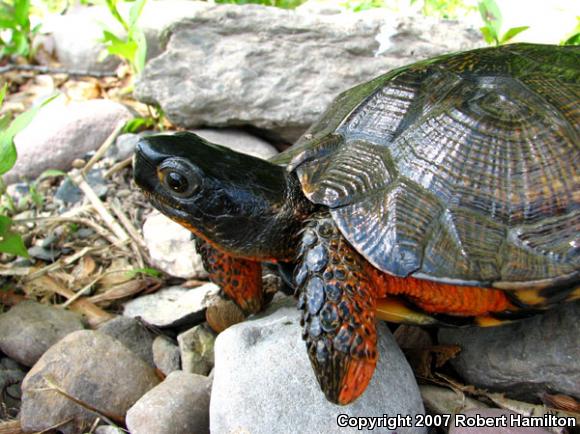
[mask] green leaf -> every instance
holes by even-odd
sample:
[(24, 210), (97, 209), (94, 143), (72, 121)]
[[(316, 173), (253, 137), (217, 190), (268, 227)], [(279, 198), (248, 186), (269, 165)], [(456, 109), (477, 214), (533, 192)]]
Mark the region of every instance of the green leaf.
[(127, 60), (127, 61), (131, 61), (133, 58), (137, 49), (137, 44), (133, 41), (128, 41), (121, 43), (116, 43), (107, 47), (108, 53), (114, 55), (118, 55)]
[(106, 0), (106, 3), (108, 8), (110, 12), (113, 16), (123, 27), (127, 32), (129, 31), (129, 27), (118, 11), (117, 6), (117, 0)]
[(495, 41), (499, 39), (498, 37), (502, 24), (502, 16), (499, 8), (494, 0), (481, 0), (478, 5), (481, 16), (486, 26), (494, 36)]
[(4, 115), (0, 117), (0, 132), (5, 130), (9, 125), (11, 120), (11, 115), (7, 113), (7, 114)]
[(530, 26), (522, 26), (518, 27), (514, 27), (509, 29), (503, 36), (500, 41), (500, 44), (504, 44), (512, 39), (520, 33), (530, 28), (528, 27)]
[(129, 13), (129, 25), (130, 29), (134, 29), (136, 26), (143, 9), (145, 5), (147, 0), (136, 0), (131, 7)]
[(493, 35), (492, 30), (491, 30), (487, 27), (481, 27), (480, 30), (483, 36), (486, 43), (490, 45), (496, 43), (494, 44), (498, 44), (497, 38)]
[(11, 219), (6, 216), (0, 216), (0, 252), (12, 254), (21, 256), (25, 257), (29, 257), (27, 250), (22, 239), (20, 235), (10, 230), (11, 225), (12, 223)]
[(126, 40), (120, 38), (111, 32), (104, 29), (103, 34), (102, 42), (107, 43), (114, 43), (112, 44), (120, 43), (124, 43), (125, 41)]
[(153, 127), (155, 123), (153, 119), (147, 118), (138, 117), (127, 121), (123, 129), (123, 133), (136, 133), (146, 128)]
[(580, 33), (576, 33), (564, 41), (563, 40), (562, 45), (580, 45)]
[(67, 173), (61, 170), (55, 169), (48, 169), (43, 172), (39, 175), (35, 181), (36, 184), (44, 179), (52, 177), (57, 177), (64, 176), (64, 177), (68, 176)]
[(17, 157), (16, 149), (12, 141), (4, 131), (0, 135), (0, 176), (3, 175), (11, 169), (14, 165), (16, 161)]
[(131, 278), (136, 276), (138, 274), (142, 274), (149, 275), (153, 277), (161, 277), (163, 273), (153, 268), (148, 267), (144, 268), (139, 268), (131, 270), (127, 272), (127, 276)]
[(5, 83), (1, 90), (0, 91), (0, 108), (2, 105), (7, 91), (8, 83)]
[(144, 33), (141, 29), (136, 29), (132, 35), (136, 44), (136, 48), (133, 59), (132, 65), (134, 69), (135, 73), (140, 74), (143, 70), (145, 66), (147, 53), (147, 41)]
[(25, 29), (29, 27), (30, 23), (29, 19), (30, 9), (30, 0), (15, 0), (14, 5), (14, 19), (19, 25)]

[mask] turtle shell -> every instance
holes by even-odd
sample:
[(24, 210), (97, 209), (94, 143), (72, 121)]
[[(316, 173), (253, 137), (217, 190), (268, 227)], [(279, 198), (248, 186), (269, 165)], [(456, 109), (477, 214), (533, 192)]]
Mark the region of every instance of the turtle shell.
[(510, 289), (540, 288), (579, 281), (580, 271), (580, 48), (526, 44), (515, 44), (442, 56), (395, 70), (341, 94), (317, 123), (290, 149), (275, 160), (297, 174), (305, 194), (312, 202), (328, 207), (343, 235), (376, 268), (397, 276), (410, 276), (443, 282)]

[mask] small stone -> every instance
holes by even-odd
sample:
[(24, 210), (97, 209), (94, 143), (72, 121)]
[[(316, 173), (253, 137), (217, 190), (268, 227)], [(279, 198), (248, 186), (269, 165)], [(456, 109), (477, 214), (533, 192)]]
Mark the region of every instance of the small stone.
[[(73, 204), (81, 201), (84, 197), (84, 195), (78, 187), (67, 177), (58, 188), (55, 194), (55, 199), (56, 199), (66, 204)], [(103, 176), (104, 172), (102, 169), (91, 169), (86, 177), (87, 182), (99, 198), (104, 199), (108, 191), (106, 181)]]
[(73, 312), (32, 301), (24, 301), (14, 306), (6, 313), (0, 315), (0, 349), (7, 355), (24, 366), (33, 366), (44, 352), (61, 339), (70, 333), (84, 328), (80, 315)]
[(215, 334), (203, 325), (198, 325), (185, 332), (180, 334), (177, 338), (181, 355), (182, 367), (183, 371), (203, 375), (208, 375), (214, 365), (214, 350)]
[(459, 345), (463, 350), (451, 362), (453, 366), (469, 384), (486, 389), (505, 392), (508, 396), (525, 401), (533, 400), (542, 392), (558, 392), (580, 398), (580, 363), (574, 362), (580, 359), (580, 302), (571, 302), (533, 317), (496, 327), (481, 328), (443, 329), (439, 331), (439, 343)]
[(100, 426), (95, 429), (95, 434), (125, 434), (125, 431), (120, 428), (111, 425), (108, 425), (104, 426)]
[(133, 434), (198, 434), (209, 433), (209, 413), (211, 380), (204, 376), (178, 371), (174, 371), (163, 382), (148, 392), (128, 411), (126, 421), (128, 430)]
[(238, 152), (264, 159), (268, 159), (279, 152), (273, 146), (261, 139), (251, 135), (243, 131), (229, 128), (227, 129), (206, 129), (190, 130), (194, 133), (209, 141), (226, 147)]
[(137, 143), (141, 139), (141, 135), (137, 134), (129, 133), (118, 135), (114, 145), (107, 151), (106, 156), (116, 162), (122, 161), (129, 157), (134, 153)]
[(75, 158), (72, 163), (72, 167), (76, 169), (80, 169), (84, 167), (86, 163), (86, 161), (82, 159), (78, 158)]
[(49, 249), (39, 246), (33, 246), (28, 249), (29, 255), (34, 258), (47, 262), (51, 263), (55, 261), (60, 257), (62, 251), (58, 249)]
[(135, 298), (124, 304), (124, 316), (133, 317), (139, 317), (146, 322), (158, 327), (164, 327), (179, 326), (192, 323), (198, 323), (203, 320), (206, 307), (215, 294), (219, 292), (219, 287), (212, 283), (208, 283), (193, 289), (176, 286), (167, 288), (154, 293)]
[(186, 279), (203, 279), (207, 277), (207, 273), (204, 268), (201, 257), (197, 252), (195, 246), (195, 242), (191, 238), (191, 232), (185, 228), (169, 219), (169, 218), (156, 211), (145, 220), (143, 227), (143, 234), (144, 240), (151, 257), (152, 265), (170, 275)]
[(153, 356), (152, 346), (153, 342), (153, 336), (151, 332), (144, 327), (143, 323), (132, 318), (124, 316), (119, 316), (101, 325), (98, 329), (99, 332), (104, 333), (118, 340), (151, 366), (155, 366)]
[[(20, 419), (23, 431), (44, 431), (59, 424), (58, 430), (65, 434), (71, 434), (80, 432), (94, 421), (96, 415), (49, 387), (48, 380), (72, 396), (116, 420), (122, 421), (128, 409), (145, 393), (160, 382), (155, 370), (116, 339), (101, 333), (89, 330), (73, 332), (50, 348), (38, 361), (26, 376), (22, 387), (23, 395)], [(59, 425), (64, 421), (71, 419), (67, 424)]]
[(18, 413), (21, 402), (21, 383), (26, 374), (21, 367), (14, 361), (8, 358), (0, 358), (0, 391), (3, 391), (0, 394), (0, 419), (4, 414), (13, 415)]
[(60, 98), (42, 108), (27, 127), (17, 134), (14, 140), (18, 151), (18, 159), (15, 165), (4, 177), (5, 183), (11, 183), (21, 178), (34, 179), (47, 169), (69, 170), (74, 160), (78, 158), (83, 158), (85, 154), (98, 148), (113, 131), (118, 123), (133, 118), (132, 113), (124, 106), (114, 101), (102, 99), (96, 99), (80, 102), (71, 102), (66, 106)]
[(208, 324), (214, 332), (219, 333), (226, 329), (232, 325), (242, 322), (245, 318), (243, 311), (231, 300), (223, 298), (219, 295), (216, 295), (209, 304), (206, 310), (206, 320)]
[(163, 336), (157, 336), (153, 342), (152, 348), (154, 361), (155, 365), (163, 374), (168, 375), (172, 372), (181, 369), (181, 361), (179, 347), (169, 339)]

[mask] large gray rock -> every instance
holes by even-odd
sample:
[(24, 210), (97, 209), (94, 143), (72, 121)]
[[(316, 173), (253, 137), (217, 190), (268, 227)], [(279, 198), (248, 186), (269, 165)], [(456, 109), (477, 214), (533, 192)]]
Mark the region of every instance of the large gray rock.
[[(153, 368), (118, 341), (102, 333), (91, 331), (80, 331), (71, 334), (49, 349), (25, 377), (22, 388), (23, 396), (20, 418), (22, 428), (25, 432), (46, 430), (58, 424), (60, 433), (71, 434), (80, 432), (94, 421), (96, 415), (54, 389), (56, 386), (87, 406), (107, 415), (117, 423), (122, 422), (128, 409), (144, 394), (160, 382)], [(59, 424), (70, 419), (64, 426)]]
[(467, 382), (483, 388), (505, 392), (512, 397), (527, 400), (537, 397), (539, 393), (546, 391), (565, 393), (580, 398), (580, 324), (580, 302), (574, 302), (549, 311), (542, 315), (498, 327), (458, 329), (442, 329), (439, 333), (440, 344), (458, 344), (463, 350), (451, 363)]
[(212, 283), (207, 283), (199, 287), (191, 289), (177, 286), (164, 289), (151, 294), (138, 297), (127, 302), (124, 306), (124, 315), (130, 317), (139, 317), (148, 323), (158, 327), (162, 327), (179, 326), (188, 323), (198, 323), (204, 319), (206, 306), (214, 295), (219, 291), (219, 287)]
[(128, 411), (126, 421), (128, 430), (133, 434), (200, 434), (209, 433), (209, 409), (211, 382), (207, 377), (180, 371), (172, 373), (160, 384), (147, 393)]
[[(292, 307), (282, 307), (271, 315), (232, 326), (220, 334), (216, 340), (214, 378), (210, 411), (211, 432), (216, 434), (233, 432), (272, 433), (300, 432), (305, 433), (361, 432), (354, 429), (340, 428), (336, 425), (338, 415), (360, 416), (409, 415), (413, 418), (417, 413), (423, 413), (423, 405), (413, 374), (400, 350), (384, 324), (379, 324), (379, 363), (369, 386), (359, 399), (347, 406), (338, 406), (328, 402), (321, 391), (315, 378), (301, 336), (298, 311)], [(392, 431), (383, 430), (380, 432), (417, 433), (426, 432), (421, 428), (401, 427)]]
[(14, 138), (15, 143), (18, 153), (18, 159), (13, 169), (4, 176), (5, 182), (10, 183), (22, 178), (33, 179), (48, 169), (69, 170), (73, 161), (100, 147), (106, 139), (113, 131), (118, 123), (133, 118), (132, 112), (122, 104), (110, 100), (100, 99), (65, 104), (59, 98), (42, 108), (30, 124)]
[(311, 124), (340, 92), (383, 73), (394, 67), (446, 52), (471, 48), (483, 44), (479, 32), (457, 22), (443, 21), (421, 16), (401, 18), (375, 11), (334, 15), (316, 15), (254, 5), (219, 5), (207, 9), (170, 27), (169, 41), (164, 53), (149, 61), (135, 89), (137, 98), (147, 103), (159, 103), (172, 122), (185, 127), (204, 125), (219, 126), (248, 124), (277, 132), (288, 140), (293, 140)]
[(24, 301), (11, 308), (7, 313), (0, 315), (0, 350), (16, 361), (26, 366), (33, 366), (44, 352), (48, 350), (51, 346), (70, 333), (84, 328), (80, 315), (73, 312), (31, 301)]
[(191, 239), (191, 232), (179, 224), (174, 222), (166, 216), (156, 211), (147, 217), (143, 225), (143, 238), (149, 252), (153, 266), (161, 270), (170, 275), (187, 279), (195, 278), (202, 279), (208, 275), (203, 266), (202, 259), (196, 250), (195, 241)]

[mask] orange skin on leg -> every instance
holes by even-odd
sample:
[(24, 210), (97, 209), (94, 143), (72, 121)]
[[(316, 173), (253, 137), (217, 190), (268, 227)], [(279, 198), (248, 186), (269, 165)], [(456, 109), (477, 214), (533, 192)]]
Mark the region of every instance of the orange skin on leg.
[(402, 278), (389, 275), (369, 265), (368, 270), (374, 283), (376, 298), (384, 298), (390, 295), (404, 295), (426, 312), (433, 313), (441, 313), (462, 316), (479, 316), (494, 312), (501, 312), (513, 308), (506, 295), (505, 291), (488, 288), (444, 284), (410, 277)]
[(225, 294), (230, 298), (247, 314), (251, 314), (259, 312), (263, 305), (262, 276), (262, 270), (260, 262), (233, 257), (214, 248), (208, 243), (198, 238), (197, 245), (197, 249), (202, 257), (205, 267), (209, 274), (211, 281), (222, 288)]

